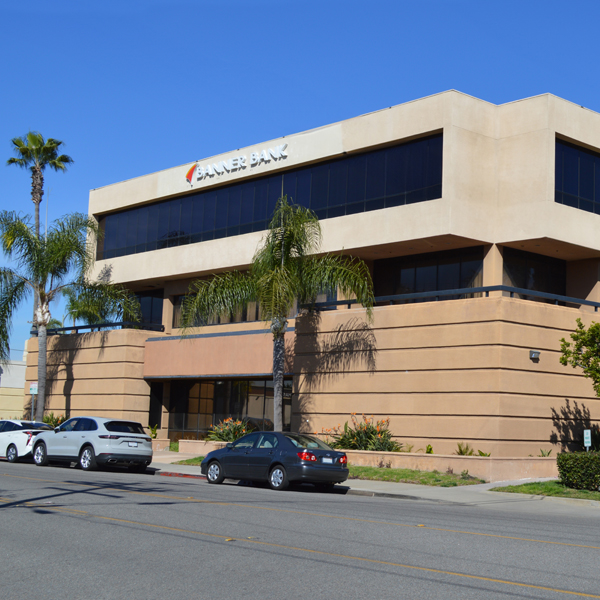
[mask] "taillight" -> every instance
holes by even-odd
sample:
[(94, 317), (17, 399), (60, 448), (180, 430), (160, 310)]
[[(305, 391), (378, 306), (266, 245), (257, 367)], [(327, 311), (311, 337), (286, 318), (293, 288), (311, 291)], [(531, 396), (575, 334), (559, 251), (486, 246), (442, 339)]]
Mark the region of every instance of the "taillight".
[(28, 437), (26, 444), (26, 446), (30, 445), (31, 442), (33, 437), (33, 433), (30, 431), (23, 431)]
[(302, 452), (298, 452), (297, 454), (300, 459), (306, 461), (312, 462), (316, 462), (317, 461), (317, 457), (312, 453), (310, 452), (304, 451)]
[(142, 438), (142, 439), (147, 442), (151, 442), (152, 440), (153, 439), (149, 437), (146, 437)]
[(115, 435), (100, 435), (97, 437), (104, 439), (120, 439), (121, 436)]
[(339, 463), (342, 464), (347, 464), (347, 457), (346, 455), (342, 455), (339, 459)]

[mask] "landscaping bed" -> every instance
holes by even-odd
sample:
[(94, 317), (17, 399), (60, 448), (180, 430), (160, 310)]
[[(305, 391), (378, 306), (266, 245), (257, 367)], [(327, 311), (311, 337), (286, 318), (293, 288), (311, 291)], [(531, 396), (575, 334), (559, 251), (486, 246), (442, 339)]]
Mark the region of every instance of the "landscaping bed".
[(526, 483), (525, 484), (492, 488), (491, 491), (555, 497), (582, 499), (600, 501), (600, 491), (579, 490), (566, 487), (557, 480), (552, 481)]

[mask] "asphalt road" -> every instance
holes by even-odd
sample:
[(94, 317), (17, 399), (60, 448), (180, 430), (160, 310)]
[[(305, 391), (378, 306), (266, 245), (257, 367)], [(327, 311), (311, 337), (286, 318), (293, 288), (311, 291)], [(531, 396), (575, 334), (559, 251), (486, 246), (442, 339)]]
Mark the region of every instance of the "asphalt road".
[(121, 599), (314, 599), (410, 599), (600, 598), (600, 508), (557, 502), (507, 499), (502, 495), (480, 502), (452, 502), (380, 498), (317, 493), (309, 485), (286, 492), (231, 484), (211, 486), (203, 480), (112, 472), (85, 472), (71, 468), (0, 463), (0, 599), (47, 598), (64, 600)]

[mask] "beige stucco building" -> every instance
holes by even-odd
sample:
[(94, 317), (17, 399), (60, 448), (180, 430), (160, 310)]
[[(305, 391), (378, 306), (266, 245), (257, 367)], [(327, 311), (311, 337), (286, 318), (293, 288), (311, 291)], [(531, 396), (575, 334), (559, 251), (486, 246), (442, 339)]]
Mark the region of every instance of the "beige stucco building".
[[(455, 91), (451, 91), (98, 189), (90, 192), (89, 211), (98, 221), (105, 234), (97, 249), (96, 274), (109, 266), (113, 280), (138, 292), (146, 321), (164, 325), (164, 332), (129, 330), (61, 336), (51, 339), (49, 410), (124, 416), (154, 425), (174, 439), (201, 437), (211, 423), (232, 415), (267, 427), (271, 409), (271, 336), (254, 306), (198, 330), (197, 334), (182, 340), (178, 324), (181, 301), (192, 279), (249, 266), (276, 200), (283, 194), (314, 210), (321, 220), (324, 252), (343, 252), (366, 260), (372, 272), (378, 304), (369, 324), (362, 309), (332, 304), (293, 320), (287, 338), (286, 421), (293, 430), (317, 431), (346, 422), (352, 412), (390, 418), (390, 428), (400, 441), (418, 448), (431, 444), (436, 453), (452, 453), (460, 441), (497, 456), (525, 456), (578, 439), (582, 429), (600, 422), (600, 404), (588, 379), (559, 363), (560, 340), (574, 330), (576, 317), (591, 322), (600, 303), (600, 115), (549, 94), (497, 106)], [(35, 380), (35, 344), (30, 344), (28, 381)]]

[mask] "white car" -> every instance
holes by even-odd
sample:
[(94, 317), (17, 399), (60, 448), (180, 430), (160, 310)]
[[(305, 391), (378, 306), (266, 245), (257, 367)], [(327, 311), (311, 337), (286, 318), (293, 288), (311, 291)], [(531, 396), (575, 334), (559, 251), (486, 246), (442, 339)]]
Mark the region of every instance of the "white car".
[(9, 419), (0, 421), (0, 458), (5, 458), (10, 462), (15, 462), (22, 458), (30, 456), (35, 438), (41, 431), (51, 430), (50, 426), (44, 423)]
[(53, 430), (43, 432), (36, 436), (33, 448), (33, 459), (38, 466), (44, 466), (51, 462), (76, 462), (85, 470), (94, 470), (100, 466), (110, 465), (126, 466), (137, 472), (144, 472), (152, 460), (152, 441), (139, 422), (98, 417), (77, 416), (69, 419)]

